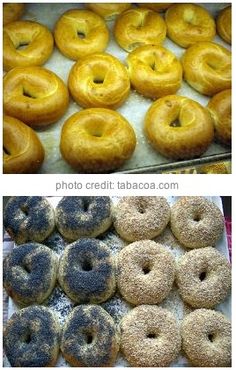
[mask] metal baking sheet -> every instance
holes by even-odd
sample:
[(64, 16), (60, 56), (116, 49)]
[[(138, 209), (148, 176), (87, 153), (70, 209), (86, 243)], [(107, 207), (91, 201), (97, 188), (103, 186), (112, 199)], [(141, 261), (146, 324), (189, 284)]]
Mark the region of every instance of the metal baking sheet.
[[(59, 287), (56, 287), (45, 304), (56, 312), (59, 319), (62, 325), (70, 311), (73, 309), (74, 304), (62, 291)], [(128, 304), (117, 292), (113, 297), (100, 305), (113, 317), (117, 326), (123, 316), (132, 309), (132, 305)], [(174, 314), (178, 321), (181, 321), (184, 316), (192, 310), (189, 306), (185, 305), (180, 296), (175, 285), (169, 295), (160, 305), (168, 309)], [(161, 235), (154, 239), (156, 241), (162, 244), (173, 254), (176, 259), (187, 251), (178, 243), (168, 226)], [(98, 237), (110, 248), (113, 255), (116, 255), (127, 243), (118, 236), (112, 226), (107, 232)], [(59, 255), (63, 252), (66, 243), (64, 239), (56, 234), (57, 242), (53, 243), (54, 234), (45, 244), (52, 248)], [(229, 260), (229, 253), (227, 245), (227, 238), (225, 228), (223, 234), (216, 245), (216, 249), (221, 253)], [(222, 312), (231, 320), (231, 295), (225, 301), (217, 306), (216, 309)], [(181, 351), (179, 356), (171, 366), (176, 367), (186, 367), (191, 365)], [(128, 367), (129, 365), (120, 352), (119, 353), (115, 366), (120, 367)], [(8, 318), (19, 308), (9, 297)], [(223, 209), (222, 202), (220, 197), (205, 197), (217, 205), (223, 214)], [(60, 354), (56, 367), (66, 367), (70, 366), (65, 361)], [(62, 197), (48, 197), (48, 198), (54, 209)], [(170, 205), (176, 202), (179, 197), (166, 197)], [(120, 197), (112, 197), (113, 204), (116, 205)], [(5, 355), (4, 362), (4, 366), (10, 366), (10, 365)], [(12, 249), (15, 243), (12, 242)]]
[[(134, 128), (137, 138), (137, 145), (134, 153), (131, 159), (124, 164), (118, 171), (124, 173), (158, 173), (183, 167), (187, 167), (223, 160), (229, 160), (232, 156), (229, 148), (213, 143), (206, 152), (199, 159), (180, 161), (174, 162), (162, 156), (151, 147), (144, 135), (143, 130), (143, 125), (145, 114), (152, 103), (152, 100), (145, 98), (139, 94), (132, 90), (130, 96), (118, 110), (131, 124)], [(37, 130), (42, 141), (46, 151), (46, 155), (44, 163), (39, 173), (75, 173), (75, 171), (65, 162), (61, 156), (59, 148), (61, 128), (66, 119), (81, 109), (75, 102), (71, 99), (69, 108), (64, 116), (56, 123), (45, 129)], [(83, 8), (85, 4), (55, 3), (42, 3), (38, 4), (26, 3), (27, 10), (22, 18), (26, 20), (37, 21), (47, 26), (52, 31), (57, 20), (66, 10), (74, 8)], [(53, 54), (44, 66), (53, 71), (67, 83), (68, 75), (74, 61), (63, 56), (55, 46)], [(120, 48), (114, 39), (112, 31), (115, 22), (111, 21), (106, 23), (110, 30), (110, 40), (106, 52), (110, 53), (115, 56), (124, 63), (127, 56), (127, 52)], [(208, 105), (209, 98), (200, 94), (191, 88), (187, 83), (183, 82), (181, 89), (176, 94), (186, 96), (197, 101), (204, 106)], [(166, 38), (163, 45), (170, 50), (179, 58), (182, 56), (185, 50)], [(200, 4), (207, 8), (214, 17), (218, 14), (219, 10), (225, 7), (227, 3)], [(230, 49), (229, 45), (225, 43), (222, 39), (216, 36), (214, 41)]]

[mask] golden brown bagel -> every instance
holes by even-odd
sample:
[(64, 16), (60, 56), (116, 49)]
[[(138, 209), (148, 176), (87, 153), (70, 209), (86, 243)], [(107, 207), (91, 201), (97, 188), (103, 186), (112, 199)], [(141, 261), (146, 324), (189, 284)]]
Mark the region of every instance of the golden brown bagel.
[[(13, 22), (4, 27), (3, 34), (3, 62), (4, 70), (7, 71), (15, 67), (22, 67), (34, 65), (43, 65), (52, 53), (54, 41), (51, 32), (44, 26), (36, 22), (24, 21), (16, 21), (18, 22)], [(28, 46), (22, 50), (20, 47), (23, 46)]]
[(8, 116), (4, 115), (3, 124), (3, 173), (10, 174), (36, 173), (41, 166), (44, 159), (44, 150), (42, 145), (38, 137), (34, 131), (29, 127), (22, 122), (15, 118)]
[(24, 12), (25, 5), (20, 3), (6, 3), (4, 4), (3, 5), (3, 24), (4, 26), (19, 19), (20, 19)]
[(54, 73), (42, 67), (34, 66), (28, 67), (18, 67), (11, 70), (4, 76), (3, 83), (3, 104), (5, 113), (21, 120), (33, 128), (38, 127), (46, 126), (57, 121), (65, 112), (69, 103), (69, 96), (67, 88), (62, 80)]
[(121, 105), (129, 95), (130, 89), (130, 83), (128, 73), (124, 65), (116, 58), (109, 54), (101, 53), (99, 54), (93, 54), (92, 56), (88, 56), (76, 62), (70, 72), (68, 82), (68, 87), (73, 98), (77, 103), (83, 107), (99, 107), (115, 109)]
[(216, 139), (223, 143), (227, 145), (231, 145), (231, 89), (222, 91), (211, 98), (207, 106), (209, 110), (212, 117), (215, 129), (215, 135)]
[(157, 12), (162, 12), (169, 8), (169, 7), (174, 4), (172, 3), (141, 3), (137, 4), (138, 6), (150, 9)]
[(129, 54), (127, 59), (128, 69), (132, 86), (136, 90), (143, 95), (150, 98), (155, 99), (165, 95), (174, 94), (180, 88), (182, 80), (182, 65), (172, 52), (159, 45), (145, 45), (136, 49)]
[(96, 13), (107, 20), (109, 20), (108, 21), (113, 19), (118, 15), (131, 7), (131, 4), (127, 3), (101, 3), (88, 3), (90, 4), (86, 4), (87, 8)]
[(224, 8), (219, 14), (216, 21), (217, 32), (223, 40), (224, 40), (228, 43), (231, 44), (231, 35), (232, 31), (231, 18), (231, 6), (227, 6), (229, 7)]
[(182, 59), (183, 70), (184, 72), (184, 78), (194, 89), (203, 94), (211, 96), (223, 90), (231, 88), (231, 52), (222, 46), (212, 42), (200, 42), (193, 45), (187, 49)]
[(117, 112), (108, 109), (98, 108), (91, 108), (79, 112), (72, 115), (63, 125), (61, 136), (60, 149), (63, 157), (74, 169), (80, 172), (100, 173), (114, 170), (120, 167), (124, 162), (130, 158), (135, 148), (136, 142), (135, 134), (133, 129), (126, 119)]
[(216, 33), (215, 21), (206, 9), (196, 4), (175, 4), (169, 8), (165, 14), (165, 18), (167, 27), (167, 34), (169, 38), (177, 44), (185, 48), (190, 46), (197, 42), (202, 41), (211, 41), (214, 37)]
[(176, 159), (189, 159), (199, 156), (206, 151), (213, 139), (214, 133), (213, 123), (207, 109), (203, 107), (198, 103), (185, 97), (175, 95), (171, 95), (159, 99), (150, 106), (145, 118), (145, 133), (151, 144), (157, 151), (166, 157)]
[(54, 32), (55, 40), (58, 49), (67, 57), (73, 60), (77, 60), (88, 55), (104, 51), (109, 41), (109, 32), (104, 20), (98, 15), (88, 10), (82, 9), (73, 9), (65, 12), (59, 19), (56, 24)]
[(155, 45), (162, 44), (166, 36), (166, 26), (164, 21), (160, 15), (156, 13), (151, 10), (144, 8), (137, 8), (133, 9), (130, 9), (126, 11), (119, 15), (115, 23), (114, 32), (116, 40), (120, 46), (124, 49), (129, 52), (140, 46), (147, 44), (151, 44)]

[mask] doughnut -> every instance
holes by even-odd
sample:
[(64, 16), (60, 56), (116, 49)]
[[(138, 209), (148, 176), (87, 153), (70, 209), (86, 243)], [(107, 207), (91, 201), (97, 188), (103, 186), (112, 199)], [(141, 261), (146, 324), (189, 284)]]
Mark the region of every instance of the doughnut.
[(212, 120), (208, 110), (197, 102), (186, 97), (174, 95), (169, 95), (156, 100), (151, 106), (147, 112), (145, 118), (144, 131), (147, 138), (154, 149), (167, 158), (178, 159), (189, 159), (198, 157), (206, 151), (213, 140), (214, 136), (214, 129)]
[(109, 39), (109, 31), (103, 19), (98, 15), (88, 10), (82, 9), (72, 9), (67, 11), (60, 17), (55, 26), (54, 32), (55, 42), (60, 52), (68, 58), (74, 60), (78, 60), (78, 59), (94, 53), (98, 53), (102, 52), (106, 49)]
[(8, 321), (3, 336), (5, 353), (12, 367), (54, 367), (58, 359), (60, 335), (60, 325), (56, 316), (48, 307), (34, 305), (29, 307), (21, 309), (14, 313)]
[(55, 223), (54, 218), (54, 211), (52, 207), (45, 197), (38, 196), (34, 196), (30, 197), (24, 196), (19, 196), (15, 197), (11, 197), (7, 203), (4, 212), (4, 226), (6, 230), (10, 236), (17, 244), (21, 244), (25, 243), (29, 241), (41, 242), (47, 238), (52, 232), (54, 228)]
[(40, 168), (44, 160), (44, 149), (42, 144), (34, 130), (33, 130), (22, 122), (15, 118), (8, 116), (4, 115), (3, 120), (3, 173), (9, 174), (24, 173), (36, 173)]
[(114, 32), (115, 38), (120, 47), (128, 52), (132, 51), (138, 47), (146, 44), (150, 44), (157, 45), (162, 44), (166, 36), (166, 26), (164, 21), (160, 15), (149, 9), (143, 8), (134, 8), (126, 11), (119, 15), (116, 21), (114, 28)]
[(3, 26), (4, 26), (10, 23), (18, 20), (23, 15), (25, 7), (25, 4), (19, 3), (4, 3), (3, 6)]
[(107, 20), (108, 21), (115, 19), (115, 17), (124, 11), (130, 8), (131, 8), (131, 4), (127, 3), (114, 3), (110, 4), (104, 3), (88, 3), (90, 4), (86, 4), (87, 8), (96, 13)]
[(14, 248), (10, 254), (5, 258), (3, 266), (3, 283), (7, 293), (14, 301), (20, 305), (25, 306), (35, 303), (39, 304), (46, 300), (46, 299), (51, 293), (55, 285), (57, 274), (57, 267), (58, 263), (56, 254), (47, 247), (38, 243), (27, 243)]
[(182, 343), (183, 349), (186, 355), (194, 366), (200, 367), (228, 367), (231, 363), (231, 322), (221, 313), (213, 310), (205, 309), (197, 309), (186, 316), (183, 321), (181, 329)]
[(63, 356), (69, 364), (75, 367), (109, 367), (113, 366), (117, 356), (119, 348), (119, 339), (115, 324), (111, 316), (101, 307), (97, 305), (81, 305), (74, 308), (67, 318), (62, 332), (61, 349)]
[(230, 266), (226, 258), (220, 253), (212, 247), (207, 247), (205, 248), (192, 250), (181, 257), (178, 262), (177, 269), (177, 281), (182, 299), (194, 308), (214, 308), (216, 305), (225, 300), (229, 292), (231, 285), (231, 271)]
[(229, 88), (228, 90), (224, 90), (217, 94), (212, 97), (207, 106), (209, 110), (213, 120), (215, 131), (215, 136), (218, 141), (226, 145), (231, 145), (231, 91)]
[(109, 249), (104, 243), (98, 240), (90, 238), (82, 238), (67, 246), (61, 258), (59, 263), (58, 280), (61, 287), (68, 297), (77, 303), (100, 303), (106, 301), (115, 291), (116, 286), (115, 273), (115, 267), (113, 258)]
[(133, 154), (136, 144), (136, 138), (134, 130), (127, 120), (117, 112), (108, 109), (98, 108), (89, 108), (74, 114), (64, 123), (61, 133), (60, 149), (63, 157), (76, 171), (95, 173), (109, 172), (117, 169), (123, 165)]
[(152, 196), (144, 197), (135, 196), (135, 197), (126, 196), (121, 199), (114, 210), (114, 226), (118, 234), (124, 239), (130, 242), (145, 239), (152, 239), (161, 234), (167, 225), (170, 219), (170, 207), (165, 197)]
[(56, 208), (56, 224), (59, 231), (67, 240), (74, 241), (82, 237), (96, 237), (106, 231), (112, 224), (111, 214), (112, 204), (110, 198), (105, 196), (68, 196), (62, 198)]
[(169, 8), (169, 7), (174, 4), (172, 3), (138, 3), (137, 5), (141, 7), (147, 8), (157, 12), (162, 12)]
[(36, 22), (26, 21), (18, 21), (6, 25), (3, 30), (3, 66), (5, 71), (8, 71), (15, 67), (38, 66), (42, 65), (48, 60), (52, 53), (54, 41), (51, 33), (47, 27)]
[(228, 6), (223, 9), (220, 12), (217, 18), (216, 22), (217, 32), (222, 39), (228, 43), (231, 44), (231, 37), (232, 27), (231, 22), (232, 24), (231, 15), (231, 6)]
[(121, 349), (126, 359), (132, 367), (167, 367), (175, 360), (179, 353), (181, 348), (181, 339), (177, 322), (173, 314), (167, 310), (154, 305), (141, 305), (131, 310), (121, 321)]
[(182, 82), (182, 68), (181, 64), (174, 54), (160, 45), (145, 45), (140, 47), (139, 47), (130, 53), (127, 58), (128, 69), (132, 87), (138, 92), (144, 96), (154, 99), (167, 95), (176, 93), (180, 87)]
[(216, 29), (215, 22), (213, 18), (206, 9), (199, 5), (195, 4), (174, 4), (169, 8), (165, 14), (165, 19), (167, 27), (167, 34), (170, 39), (181, 47), (186, 48), (198, 42), (203, 41), (210, 41), (214, 38), (216, 33)]
[(200, 42), (193, 45), (187, 49), (182, 59), (184, 78), (190, 86), (202, 94), (211, 96), (223, 90), (231, 88), (231, 52), (222, 46), (212, 42)]
[(166, 298), (170, 292), (174, 282), (175, 276), (175, 260), (171, 253), (161, 245), (149, 240), (145, 240), (132, 243), (125, 247), (118, 255), (118, 275), (117, 282), (119, 290), (124, 299), (134, 305), (147, 304), (158, 304)]
[(129, 95), (130, 89), (130, 82), (128, 73), (124, 65), (116, 58), (110, 54), (100, 53), (89, 56), (77, 61), (73, 66), (69, 74), (68, 83), (69, 90), (75, 102), (85, 108), (90, 107), (115, 109), (122, 105)]
[(223, 216), (219, 208), (212, 202), (203, 197), (193, 196), (181, 197), (171, 208), (171, 229), (174, 235), (183, 246), (187, 248), (199, 248), (211, 246), (215, 246), (216, 242), (221, 238), (224, 228), (224, 221)]
[(18, 67), (11, 70), (4, 76), (3, 83), (3, 102), (5, 114), (15, 117), (34, 128), (45, 126), (55, 122), (64, 115), (69, 103), (69, 96), (67, 88), (62, 80), (54, 73), (42, 67), (36, 66), (30, 66), (28, 67)]

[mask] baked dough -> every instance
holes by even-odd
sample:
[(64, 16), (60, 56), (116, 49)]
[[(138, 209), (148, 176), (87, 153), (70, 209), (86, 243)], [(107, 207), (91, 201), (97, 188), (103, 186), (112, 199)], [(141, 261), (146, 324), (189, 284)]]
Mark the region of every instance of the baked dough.
[(217, 32), (223, 40), (230, 44), (231, 44), (232, 23), (231, 6), (227, 6), (229, 7), (224, 8), (219, 14), (216, 21), (217, 31)]
[(96, 13), (107, 20), (108, 21), (112, 20), (118, 15), (124, 11), (130, 8), (131, 8), (131, 4), (127, 3), (88, 3), (90, 4), (86, 4), (87, 8)]
[(20, 19), (24, 12), (25, 6), (25, 4), (19, 3), (4, 3), (3, 6), (3, 26), (19, 19)]

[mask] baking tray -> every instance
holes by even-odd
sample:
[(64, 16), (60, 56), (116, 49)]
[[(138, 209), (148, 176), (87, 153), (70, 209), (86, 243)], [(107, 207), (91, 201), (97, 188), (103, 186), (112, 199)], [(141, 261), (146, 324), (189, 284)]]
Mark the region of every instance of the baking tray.
[[(143, 130), (143, 125), (145, 114), (153, 101), (144, 97), (132, 90), (130, 96), (118, 110), (133, 126), (137, 137), (137, 145), (134, 153), (130, 160), (125, 163), (118, 171), (120, 173), (159, 173), (185, 167), (192, 167), (196, 165), (232, 159), (230, 148), (225, 147), (216, 143), (212, 143), (208, 150), (198, 159), (179, 161), (172, 161), (162, 156), (151, 147), (144, 135)], [(56, 123), (45, 129), (38, 130), (38, 134), (45, 148), (46, 154), (44, 163), (40, 170), (40, 173), (76, 173), (62, 158), (59, 150), (60, 134), (62, 126), (66, 119), (81, 109), (74, 101), (70, 100), (69, 108), (64, 116)], [(26, 20), (37, 21), (47, 26), (52, 31), (57, 20), (66, 10), (74, 8), (83, 8), (84, 4), (57, 3), (35, 4), (27, 3), (27, 10), (23, 17)], [(43, 66), (53, 71), (67, 83), (68, 75), (71, 68), (75, 62), (63, 56), (55, 46), (52, 56)], [(114, 21), (107, 22), (110, 32), (110, 41), (105, 51), (115, 56), (124, 63), (128, 53), (121, 49), (115, 41), (112, 32)], [(209, 98), (200, 94), (189, 86), (187, 83), (183, 82), (181, 89), (176, 94), (186, 96), (197, 101), (204, 106), (208, 104)], [(182, 56), (185, 50), (166, 38), (163, 45), (170, 50), (179, 58)], [(227, 5), (226, 3), (200, 4), (208, 9), (213, 16), (215, 17), (221, 9)], [(230, 46), (217, 36), (214, 41), (230, 49)]]
[[(74, 305), (70, 299), (65, 295), (59, 287), (56, 287), (49, 298), (46, 304), (57, 313), (59, 319), (62, 325)], [(113, 317), (117, 326), (122, 317), (134, 307), (129, 304), (117, 293), (113, 297), (100, 305)], [(188, 313), (193, 310), (184, 303), (180, 297), (175, 285), (170, 294), (160, 305), (170, 310), (179, 321)], [(161, 235), (154, 239), (156, 241), (162, 244), (177, 258), (184, 254), (186, 250), (178, 243), (168, 226)], [(101, 240), (110, 248), (114, 257), (127, 243), (118, 236), (112, 226), (108, 231), (97, 238)], [(63, 251), (67, 243), (58, 233), (55, 233), (44, 243), (60, 255)], [(216, 245), (216, 249), (221, 253), (229, 260), (229, 253), (227, 245), (227, 239), (225, 229), (223, 235)], [(229, 296), (225, 301), (217, 306), (216, 309), (222, 312), (231, 320), (231, 297)], [(176, 361), (170, 366), (177, 367), (183, 367), (192, 366), (181, 352)], [(122, 367), (129, 367), (128, 363), (124, 358), (121, 353), (119, 353), (115, 366)], [(8, 318), (19, 308), (9, 297)], [(222, 202), (220, 197), (205, 197), (217, 205), (223, 214), (223, 209)], [(54, 209), (62, 197), (47, 197)], [(60, 354), (56, 367), (65, 367), (69, 366), (65, 361)], [(176, 202), (179, 197), (166, 197), (170, 205)], [(112, 197), (113, 204), (117, 204), (120, 197)], [(11, 366), (5, 356), (4, 361), (4, 367)], [(11, 247), (15, 247), (13, 241)]]

